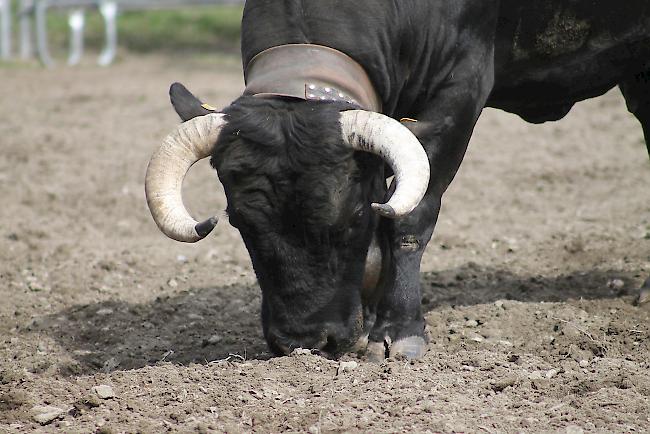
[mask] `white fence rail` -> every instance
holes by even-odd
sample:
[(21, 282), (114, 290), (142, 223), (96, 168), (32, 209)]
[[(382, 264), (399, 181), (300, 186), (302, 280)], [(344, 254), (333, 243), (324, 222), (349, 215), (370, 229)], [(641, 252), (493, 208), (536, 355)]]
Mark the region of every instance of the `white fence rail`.
[(0, 60), (5, 60), (10, 58), (12, 53), (11, 52), (12, 44), (11, 37), (12, 33), (11, 28), (11, 0), (0, 0)]
[[(192, 6), (209, 6), (233, 4), (242, 4), (245, 0), (20, 0), (20, 6), (17, 12), (20, 25), (20, 57), (25, 60), (34, 56), (34, 34), (36, 41), (36, 51), (41, 62), (46, 66), (52, 66), (55, 62), (50, 53), (47, 23), (47, 13), (53, 9), (64, 9), (68, 11), (68, 23), (70, 31), (70, 44), (67, 62), (70, 65), (78, 64), (82, 59), (84, 47), (85, 16), (88, 11), (97, 11), (102, 17), (105, 31), (104, 35), (105, 41), (103, 49), (96, 62), (101, 65), (108, 65), (112, 63), (116, 55), (118, 35), (117, 30), (117, 19), (120, 11), (132, 10), (163, 9)], [(12, 21), (11, 0), (0, 0), (0, 60), (9, 60), (12, 56)]]

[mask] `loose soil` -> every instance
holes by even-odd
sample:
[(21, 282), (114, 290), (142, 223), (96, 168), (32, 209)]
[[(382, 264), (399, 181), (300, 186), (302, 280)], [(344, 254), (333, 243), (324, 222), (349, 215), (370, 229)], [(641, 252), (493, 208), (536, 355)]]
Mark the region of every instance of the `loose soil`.
[[(243, 88), (238, 59), (139, 57), (130, 57), (107, 69), (88, 65), (77, 68), (0, 67), (2, 94), (0, 105), (0, 326), (0, 432), (312, 432), (650, 432), (650, 307), (632, 303), (643, 280), (650, 275), (650, 165), (639, 125), (627, 112), (618, 90), (579, 105), (561, 122), (535, 126), (503, 112), (488, 109), (481, 117), (462, 168), (446, 196), (437, 230), (423, 261), (424, 308), (431, 342), (426, 356), (419, 361), (389, 360), (377, 365), (348, 355), (338, 362), (307, 353), (272, 359), (261, 336), (259, 291), (244, 244), (223, 213), (226, 199), (214, 173), (204, 161), (192, 169), (185, 185), (188, 206), (196, 216), (223, 215), (216, 233), (195, 246), (168, 241), (155, 227), (144, 202), (143, 175), (151, 152), (178, 121), (168, 102), (167, 85), (178, 79), (215, 107), (231, 102)], [(50, 420), (35, 419), (47, 405), (59, 408)]]

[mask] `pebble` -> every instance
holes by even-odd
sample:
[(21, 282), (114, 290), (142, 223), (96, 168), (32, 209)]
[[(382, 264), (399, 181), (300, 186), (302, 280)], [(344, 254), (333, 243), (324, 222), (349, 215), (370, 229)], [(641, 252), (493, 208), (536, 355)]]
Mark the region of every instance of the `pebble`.
[(468, 327), (476, 327), (478, 326), (478, 322), (475, 320), (467, 320), (465, 324)]
[(618, 290), (622, 289), (625, 285), (624, 281), (620, 279), (612, 279), (607, 282), (607, 285), (609, 288)]
[(584, 432), (584, 430), (580, 427), (576, 425), (571, 425), (567, 426), (565, 431), (566, 433), (567, 434), (583, 434)]
[(507, 388), (508, 387), (512, 387), (516, 385), (518, 381), (517, 377), (513, 375), (513, 376), (506, 377), (499, 380), (491, 384), (491, 388), (496, 392), (500, 392)]
[(168, 280), (167, 285), (172, 288), (174, 288), (178, 287), (178, 283), (176, 279), (172, 278)]
[(422, 402), (421, 406), (424, 412), (429, 413), (433, 413), (435, 409), (435, 404), (433, 400), (426, 400)]
[(504, 302), (501, 300), (496, 300), (498, 301), (494, 302), (494, 305), (499, 308), (503, 308), (504, 306)]
[(554, 369), (552, 369), (546, 372), (546, 378), (550, 379), (557, 375), (558, 374), (558, 370)]
[(49, 423), (63, 415), (67, 410), (58, 407), (47, 405), (49, 406), (35, 406), (31, 409), (33, 414), (33, 419), (40, 424), (44, 425)]
[(307, 355), (311, 355), (312, 353), (310, 349), (298, 348), (297, 348), (292, 351), (291, 355), (294, 356)]
[(219, 343), (222, 339), (220, 335), (212, 335), (211, 337), (207, 339), (207, 343), (210, 344), (215, 344)]
[(93, 387), (93, 391), (102, 399), (107, 399), (114, 398), (115, 394), (111, 386), (105, 385), (99, 385)]
[(113, 314), (113, 310), (109, 308), (101, 308), (103, 309), (99, 309), (96, 313), (96, 315), (100, 316), (109, 315)]
[(581, 368), (585, 368), (589, 366), (589, 361), (583, 359), (579, 361), (579, 365)]
[(337, 374), (339, 374), (346, 371), (351, 371), (357, 369), (358, 365), (359, 364), (355, 361), (341, 361), (338, 368)]

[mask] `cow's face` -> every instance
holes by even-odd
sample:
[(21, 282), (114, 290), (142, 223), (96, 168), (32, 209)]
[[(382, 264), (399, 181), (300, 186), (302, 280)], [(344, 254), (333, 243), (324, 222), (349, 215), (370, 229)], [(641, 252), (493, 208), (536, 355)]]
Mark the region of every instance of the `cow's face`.
[[(417, 138), (404, 126), (383, 114), (354, 109), (344, 102), (316, 102), (278, 98), (270, 99), (242, 96), (220, 114), (204, 105), (179, 83), (170, 88), (172, 102), (177, 112), (185, 122), (166, 138), (150, 159), (145, 182), (147, 202), (155, 222), (166, 235), (178, 241), (195, 242), (205, 237), (216, 226), (216, 217), (200, 223), (192, 218), (184, 206), (181, 193), (183, 178), (193, 163), (209, 156), (225, 187), (230, 222), (239, 229), (248, 249), (263, 292), (262, 314), (265, 334), (272, 350), (283, 355), (298, 347), (320, 349), (333, 356), (351, 347), (362, 334), (361, 290), (368, 248), (380, 216), (399, 219), (412, 211), (424, 196), (429, 180), (429, 161)], [(382, 159), (393, 168), (396, 187), (387, 203), (381, 203), (385, 193)]]
[(299, 347), (319, 349), (329, 354), (336, 354), (352, 346), (362, 334), (361, 290), (366, 254), (379, 217), (370, 209), (370, 202), (381, 200), (384, 193), (380, 174), (381, 160), (367, 154), (355, 153), (341, 141), (337, 107), (315, 103), (252, 99), (245, 104), (235, 104), (225, 111), (231, 120), (220, 136), (212, 161), (224, 186), (228, 202), (229, 222), (239, 230), (248, 250), (263, 293), (263, 328), (270, 347), (275, 353), (286, 354)]

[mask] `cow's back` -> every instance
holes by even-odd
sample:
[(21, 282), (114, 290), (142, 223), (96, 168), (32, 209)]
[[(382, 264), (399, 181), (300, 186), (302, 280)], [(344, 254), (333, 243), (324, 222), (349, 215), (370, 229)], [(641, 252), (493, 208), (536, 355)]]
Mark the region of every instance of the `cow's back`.
[(533, 1), (501, 0), (496, 37), (495, 87), (488, 104), (527, 116), (527, 111), (536, 105), (541, 114), (539, 119), (530, 114), (531, 120), (549, 120), (560, 117), (569, 109), (573, 102), (601, 94), (617, 84), (626, 76), (644, 68), (643, 62), (650, 62), (650, 3), (646, 0), (628, 0), (624, 1), (606, 0), (537, 0)]

